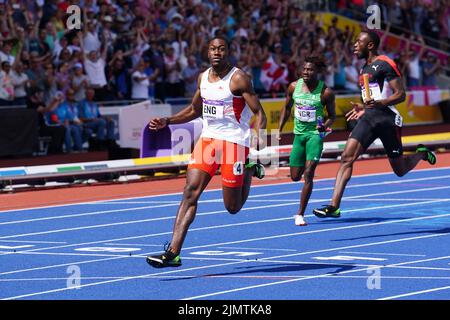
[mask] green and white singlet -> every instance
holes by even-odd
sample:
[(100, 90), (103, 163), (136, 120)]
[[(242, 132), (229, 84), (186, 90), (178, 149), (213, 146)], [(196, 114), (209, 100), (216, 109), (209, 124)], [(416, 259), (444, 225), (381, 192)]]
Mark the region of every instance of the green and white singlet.
[(290, 166), (295, 167), (301, 167), (305, 166), (306, 161), (319, 161), (323, 150), (323, 139), (321, 138), (317, 129), (318, 121), (323, 121), (323, 111), (324, 107), (321, 102), (321, 95), (324, 85), (323, 81), (319, 81), (318, 85), (313, 92), (308, 93), (302, 92), (303, 83), (303, 79), (299, 79), (293, 94), (294, 105), (295, 109), (294, 114), (295, 115), (294, 122), (294, 138), (292, 151), (290, 157)]
[(321, 102), (321, 95), (324, 85), (323, 81), (319, 81), (318, 85), (313, 92), (307, 93), (303, 92), (302, 89), (304, 81), (300, 78), (297, 82), (293, 95), (294, 105), (294, 134), (313, 133), (318, 135), (319, 133), (317, 129), (318, 120), (323, 121), (323, 111), (324, 107)]

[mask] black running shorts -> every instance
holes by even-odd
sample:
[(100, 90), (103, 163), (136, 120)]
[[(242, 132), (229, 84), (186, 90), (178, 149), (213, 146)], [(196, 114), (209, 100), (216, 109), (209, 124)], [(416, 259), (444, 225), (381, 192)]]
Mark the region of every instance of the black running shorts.
[(403, 153), (401, 138), (401, 130), (402, 120), (401, 116), (395, 113), (388, 108), (373, 108), (371, 109), (367, 109), (363, 116), (358, 121), (358, 122), (350, 134), (349, 138), (354, 138), (362, 145), (365, 150), (379, 137), (389, 158), (395, 158), (401, 156)]

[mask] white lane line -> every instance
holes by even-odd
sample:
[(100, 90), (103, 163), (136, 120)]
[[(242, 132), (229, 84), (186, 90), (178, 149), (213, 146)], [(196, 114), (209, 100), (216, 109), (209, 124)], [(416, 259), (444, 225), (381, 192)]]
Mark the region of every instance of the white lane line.
[(450, 288), (450, 286), (444, 286), (446, 287), (442, 287), (425, 290), (412, 292), (398, 295), (388, 297), (377, 299), (378, 300), (391, 300), (405, 297), (417, 295), (427, 293), (445, 290), (449, 290)]
[(0, 242), (11, 243), (27, 243), (44, 244), (65, 244), (68, 242), (64, 242), (46, 241), (36, 241), (18, 240), (0, 240)]
[[(242, 262), (237, 262), (223, 263), (214, 265), (198, 267), (189, 268), (181, 270), (167, 271), (154, 274), (146, 274), (138, 276), (134, 276), (118, 279), (109, 280), (105, 281), (92, 283), (88, 284), (80, 285), (79, 288), (83, 288), (87, 287), (96, 286), (101, 284), (105, 284), (119, 282), (123, 281), (141, 279), (151, 277), (157, 275), (170, 274), (179, 272), (183, 272), (195, 270), (199, 270), (217, 267), (224, 267), (222, 266), (241, 264), (245, 263), (247, 261), (240, 261)], [(42, 292), (27, 294), (11, 297), (4, 298), (0, 299), (1, 300), (13, 300), (18, 299), (45, 294), (52, 293), (60, 292), (73, 289), (67, 287), (56, 289), (50, 290)]]
[[(70, 228), (61, 229), (14, 235), (4, 236), (0, 237), (0, 239), (6, 239), (29, 236), (40, 235), (64, 232), (108, 227), (120, 225), (131, 224), (164, 220), (170, 220), (176, 218), (173, 216), (169, 217), (165, 217), (136, 220), (113, 223)], [(381, 206), (369, 208), (353, 209), (345, 211), (347, 212), (364, 211), (368, 209), (372, 210), (374, 209), (378, 209), (399, 207), (424, 204), (450, 201), (450, 199), (444, 199), (440, 200), (435, 200), (401, 204), (395, 205)], [(284, 206), (297, 205), (299, 202), (292, 202), (290, 203), (285, 203), (261, 206), (253, 207), (245, 207), (240, 210), (243, 211), (261, 209)], [(198, 213), (197, 216), (203, 216), (221, 213), (227, 213), (227, 210), (218, 210), (220, 211), (215, 211), (203, 213)], [(422, 191), (421, 189), (414, 189), (412, 190), (404, 191), (403, 193)], [(346, 198), (358, 198), (363, 196), (352, 196)], [(315, 200), (311, 200), (310, 203), (315, 203), (321, 201)], [(450, 188), (450, 187), (438, 187), (441, 189), (445, 189)], [(392, 194), (392, 192), (382, 193), (385, 194)], [(423, 189), (426, 190), (430, 190), (433, 188)], [(124, 209), (124, 211), (130, 210), (132, 209)], [(51, 218), (42, 218), (46, 220)], [(4, 224), (10, 224), (11, 222)], [(365, 198), (367, 195), (364, 195)]]
[[(320, 232), (334, 231), (338, 230), (358, 228), (368, 226), (374, 226), (394, 223), (405, 222), (405, 220), (396, 220), (392, 221), (374, 223), (355, 225), (344, 227), (333, 228), (288, 234), (284, 234), (280, 235), (234, 241), (224, 242), (212, 244), (188, 247), (183, 250), (189, 250), (203, 248), (220, 246), (232, 244), (237, 244), (286, 237), (303, 235)], [(118, 257), (75, 262), (65, 264), (53, 265), (43, 267), (18, 270), (0, 273), (0, 275), (3, 275), (22, 272), (34, 271), (75, 264), (79, 264), (92, 263), (123, 258), (123, 256), (118, 256)], [(113, 241), (117, 241), (126, 240), (131, 237), (118, 239), (112, 239), (100, 241), (83, 243), (74, 244), (49, 248), (40, 248), (17, 252), (17, 253), (41, 251), (46, 250), (89, 245), (103, 243), (107, 243)], [(312, 253), (324, 252), (347, 249), (358, 247), (363, 247), (368, 245), (358, 245), (354, 246), (348, 246), (322, 250), (309, 252), (303, 252), (301, 255)], [(405, 219), (409, 221), (414, 220), (432, 219), (441, 217), (441, 215), (437, 215), (432, 217), (421, 217)], [(429, 235), (420, 237), (406, 238), (407, 240), (433, 237), (437, 235), (427, 236)], [(396, 240), (391, 240), (378, 243), (380, 242), (374, 244), (382, 244), (396, 242)], [(286, 255), (281, 255), (273, 258), (286, 257)], [(439, 234), (436, 236), (443, 236), (448, 234)], [(148, 237), (149, 235), (139, 236), (137, 237)], [(154, 254), (159, 252), (150, 252), (149, 254)], [(135, 236), (130, 238), (136, 238)], [(11, 252), (7, 254), (12, 254)]]
[[(363, 199), (354, 199), (350, 197), (344, 197), (342, 198), (342, 202), (353, 202), (351, 201), (357, 202), (380, 201), (380, 202), (389, 201), (396, 202), (405, 201), (409, 201), (413, 200), (416, 201), (420, 200), (421, 201), (442, 200), (446, 200), (448, 198), (418, 198), (414, 197), (413, 199), (411, 198), (373, 198), (372, 199), (370, 195)], [(247, 202), (257, 203), (274, 202), (288, 202), (299, 201), (299, 199), (265, 199), (253, 200), (251, 199), (246, 201)], [(315, 202), (326, 202), (331, 200), (328, 198), (324, 198), (322, 199), (314, 199)], [(447, 189), (447, 187), (444, 188)]]
[(225, 247), (217, 247), (220, 249), (230, 249), (247, 250), (259, 250), (276, 251), (288, 251), (297, 252), (298, 250), (289, 249), (271, 248), (265, 248), (247, 247), (233, 247), (227, 246)]
[[(398, 180), (393, 180), (380, 182), (376, 182), (360, 184), (350, 184), (346, 186), (346, 189), (352, 188), (367, 187), (385, 185), (398, 184), (402, 184), (412, 182), (421, 182), (425, 181), (443, 179), (450, 178), (450, 175), (443, 175), (445, 176), (436, 177), (416, 178), (412, 179)], [(282, 195), (298, 193), (298, 189), (293, 191), (275, 192), (271, 192), (270, 196)], [(325, 187), (323, 188), (317, 188), (312, 191), (317, 191), (334, 190), (334, 187)], [(266, 194), (260, 194), (256, 195), (249, 196), (249, 200), (250, 199), (261, 197), (266, 197)], [(396, 193), (400, 193), (403, 191), (399, 191), (395, 192), (391, 192), (394, 194)]]
[(91, 203), (87, 203), (90, 205), (106, 205), (125, 204), (179, 204), (180, 201), (176, 200), (168, 201), (116, 201), (114, 200), (110, 202), (104, 201), (105, 202)]
[[(43, 221), (70, 218), (90, 216), (105, 214), (113, 213), (120, 212), (118, 213), (133, 211), (144, 210), (158, 208), (171, 207), (175, 205), (171, 204), (167, 204), (165, 205), (160, 205), (150, 206), (138, 207), (128, 208), (116, 209), (97, 211), (90, 212), (78, 214), (70, 214), (59, 216), (54, 216), (38, 218), (18, 220), (11, 221), (5, 222), (1, 222), (0, 225), (22, 224), (23, 223)], [(167, 217), (165, 217), (158, 219), (163, 219)]]
[[(126, 212), (159, 208), (178, 206), (179, 202), (175, 204), (169, 204), (149, 206), (107, 210), (76, 214), (70, 214), (59, 216), (55, 216), (39, 218), (17, 220), (5, 222), (0, 222), (1, 225), (21, 224), (31, 222), (46, 221), (60, 219), (90, 216), (114, 213), (122, 213)], [(450, 186), (441, 186), (443, 187), (423, 188), (388, 192), (376, 193), (353, 196), (344, 197), (342, 201), (347, 201), (351, 199), (366, 198), (372, 196), (377, 196), (397, 194), (403, 194), (426, 191), (430, 191), (446, 189), (450, 189)], [(221, 199), (201, 200), (198, 203), (222, 203), (224, 199), (220, 198)], [(156, 220), (147, 220), (150, 221), (157, 221), (161, 220), (174, 219), (174, 216), (166, 217), (152, 218)], [(329, 199), (324, 200), (322, 199), (313, 199), (308, 202), (311, 203), (318, 203), (328, 201)], [(212, 213), (198, 213), (197, 216), (208, 215)], [(222, 213), (227, 211), (217, 211), (214, 213)], [(266, 197), (274, 195), (275, 194), (266, 195)], [(284, 205), (291, 205), (289, 202)], [(298, 202), (298, 199), (292, 200)], [(442, 199), (432, 199), (433, 200), (441, 200)], [(246, 209), (245, 206), (241, 211)], [(285, 200), (281, 200), (281, 202), (285, 202)], [(297, 190), (295, 193), (299, 193)], [(145, 212), (141, 214), (147, 214)]]
[[(6, 210), (0, 211), (0, 213), (4, 213), (37, 210), (51, 208), (55, 208), (88, 204), (104, 203), (106, 201), (128, 200), (154, 198), (166, 196), (182, 195), (182, 192), (178, 192), (174, 193), (170, 193), (147, 196), (139, 196), (122, 198), (110, 200), (102, 200), (83, 202), (75, 202), (73, 203), (45, 206)], [(408, 179), (401, 180), (397, 179), (392, 181), (384, 181), (383, 184), (398, 183), (433, 180), (450, 177), (450, 175), (443, 175), (445, 176)], [(294, 182), (284, 182), (282, 183), (274, 183), (262, 185), (252, 185), (252, 189), (256, 188), (257, 189), (266, 187), (270, 187), (286, 185), (294, 185), (298, 183)], [(392, 172), (381, 172), (383, 173), (365, 174), (352, 176), (353, 180), (360, 178), (388, 175), (392, 175)], [(443, 167), (441, 168), (437, 168), (421, 169), (413, 171), (411, 174), (432, 171), (430, 172), (450, 169), (450, 167)], [(381, 183), (373, 183), (369, 184), (356, 185), (350, 184), (345, 188), (354, 188), (360, 186), (368, 186), (380, 184)], [(334, 178), (325, 178), (321, 179), (315, 179), (315, 182), (328, 181), (336, 180)], [(220, 188), (216, 188), (214, 189), (209, 189), (204, 191), (204, 193), (214, 192), (223, 190)], [(264, 194), (260, 195), (250, 195), (249, 198), (264, 197)], [(314, 191), (325, 190), (331, 190), (334, 188), (319, 188)], [(283, 193), (276, 193), (273, 195), (281, 194), (285, 194)], [(296, 191), (291, 193), (298, 192)]]
[[(2, 239), (14, 238), (39, 235), (59, 233), (71, 231), (75, 231), (108, 227), (122, 225), (141, 223), (155, 221), (155, 219), (144, 219), (142, 220), (137, 220), (114, 223), (88, 226), (53, 230), (48, 231), (20, 234), (0, 237)], [(293, 218), (278, 218), (274, 219), (259, 220), (239, 223), (205, 227), (191, 229), (190, 231), (196, 231), (239, 226), (263, 223), (288, 220)], [(440, 202), (450, 202), (450, 199), (444, 199), (446, 200), (416, 202), (396, 205), (382, 206), (347, 210), (347, 212), (352, 212), (373, 210), (382, 209), (389, 207), (390, 208), (421, 205), (426, 204)], [(260, 206), (258, 207), (244, 208), (241, 210), (252, 210), (296, 204), (298, 203), (291, 203), (289, 204), (271, 205)], [(149, 235), (154, 236), (167, 235), (173, 233), (171, 231)], [(217, 212), (209, 212), (202, 215), (212, 214), (219, 213)], [(448, 216), (449, 214), (444, 215), (438, 215), (441, 217)], [(226, 210), (222, 210), (221, 213), (226, 213)], [(428, 217), (420, 217), (424, 219)], [(309, 217), (310, 215), (305, 216)]]
[[(85, 230), (92, 229), (109, 227), (118, 226), (141, 223), (151, 222), (163, 220), (171, 220), (176, 218), (173, 215), (172, 217), (156, 218), (145, 219), (139, 220), (135, 220), (112, 223), (79, 227), (52, 230), (37, 232), (21, 234), (5, 236), (0, 237), (0, 239), (5, 239), (22, 237), (39, 235), (59, 233), (73, 231)], [(246, 208), (241, 209), (241, 211), (255, 210), (273, 207), (276, 207), (296, 204), (295, 202), (290, 204), (286, 204), (268, 205)], [(223, 210), (200, 214), (203, 215), (210, 215), (220, 213), (226, 213), (229, 211)], [(260, 222), (268, 222), (284, 220), (292, 218), (280, 218), (276, 219), (261, 220)], [(228, 224), (227, 227), (232, 226), (251, 224), (256, 223), (260, 223), (257, 221), (250, 222), (246, 222), (232, 225)], [(154, 235), (164, 235), (169, 234), (172, 232), (162, 232)], [(206, 229), (217, 227), (222, 227), (225, 225), (218, 226), (206, 227)]]
[[(211, 276), (202, 276), (202, 278), (215, 279), (213, 278), (246, 279), (271, 279), (275, 278), (296, 279), (302, 279), (310, 276), (301, 276), (297, 275), (293, 276), (285, 275), (271, 276), (263, 275), (265, 276), (242, 275), (215, 275)], [(380, 279), (405, 280), (450, 280), (450, 276), (411, 276), (380, 276)], [(20, 282), (43, 281), (67, 281), (67, 277), (60, 278), (56, 277), (51, 278), (10, 278), (0, 279), (0, 282)], [(114, 277), (110, 277), (83, 277), (79, 278), (73, 277), (70, 279), (75, 280), (83, 281), (90, 280), (107, 280), (124, 279), (128, 276)], [(189, 275), (169, 276), (163, 275), (161, 276), (155, 276), (149, 277), (149, 279), (156, 278), (166, 279), (171, 278), (177, 279), (182, 278), (182, 279), (191, 277), (196, 279), (199, 275)], [(332, 279), (336, 278), (343, 279), (367, 279), (367, 276), (339, 275), (336, 274), (330, 277)], [(382, 298), (377, 300), (383, 300)]]
[[(79, 286), (81, 287), (87, 287), (112, 283), (121, 281), (132, 280), (150, 277), (156, 275), (170, 274), (195, 270), (199, 270), (230, 265), (234, 265), (248, 262), (246, 259), (241, 261), (206, 266), (189, 268), (180, 270), (170, 271), (153, 274), (146, 274), (138, 276), (129, 277), (122, 279), (104, 281)], [(302, 253), (305, 254), (346, 249), (355, 247), (372, 246), (381, 244), (406, 241), (429, 238), (436, 237), (446, 236), (449, 234), (435, 234), (433, 235), (423, 236), (386, 241), (375, 243), (371, 243), (363, 245), (348, 246), (344, 247), (319, 250)], [(9, 300), (45, 294), (65, 291), (70, 289), (66, 287), (52, 290), (27, 294), (13, 297), (5, 298), (2, 300)], [(399, 266), (414, 263), (444, 259), (449, 258), (450, 256), (434, 258), (429, 259), (412, 261), (397, 264), (387, 265), (390, 267), (395, 266)], [(379, 268), (379, 266), (373, 267), (357, 270), (352, 270), (349, 272), (355, 272)], [(323, 275), (305, 278), (306, 279), (328, 276), (328, 275)], [(276, 257), (271, 257), (269, 258), (261, 259), (260, 261), (278, 258)], [(288, 257), (294, 255), (284, 255), (279, 257)], [(336, 274), (348, 273), (348, 271), (338, 273)], [(17, 272), (12, 271), (7, 274), (16, 273)], [(119, 257), (111, 259), (119, 259), (124, 257)], [(187, 249), (191, 249), (196, 247), (186, 248)], [(209, 244), (202, 247), (210, 246)], [(68, 266), (72, 264), (64, 264)], [(235, 289), (239, 291), (242, 289)], [(264, 262), (270, 262), (269, 260)], [(40, 268), (34, 268), (35, 270)]]
[(361, 254), (378, 255), (397, 256), (403, 256), (420, 257), (424, 257), (427, 255), (410, 254), (406, 254), (390, 253), (386, 253), (364, 252), (346, 251), (342, 251), (339, 253), (352, 254)]
[[(21, 251), (16, 254), (29, 255), (56, 256), (75, 256), (98, 257), (113, 257), (113, 259), (107, 259), (91, 260), (97, 262), (107, 261), (115, 259), (127, 258), (144, 259), (151, 253), (141, 253), (139, 254), (135, 253), (131, 255), (125, 254), (88, 253), (42, 252), (31, 252)], [(373, 267), (375, 266), (387, 268), (390, 266), (382, 265), (355, 263), (344, 263), (337, 261), (324, 262), (316, 261), (303, 261), (281, 260), (280, 259), (274, 260), (270, 258), (272, 260), (258, 259), (248, 259), (247, 262), (266, 263), (280, 264), (281, 263), (293, 265), (324, 265), (341, 266), (346, 267), (350, 266), (359, 267)], [(183, 260), (195, 260), (202, 261), (206, 260), (211, 261), (227, 261), (242, 262), (245, 260), (241, 258), (207, 257), (199, 257), (183, 256)], [(450, 271), (450, 268), (438, 267), (414, 266), (393, 266), (392, 268), (418, 270), (444, 271), (446, 272)], [(48, 266), (36, 269), (36, 268), (24, 270), (17, 270), (0, 274), (3, 275), (14, 274), (29, 271), (37, 271), (43, 269), (49, 269), (54, 266)], [(68, 263), (64, 265), (57, 265), (56, 267), (81, 264), (79, 263)], [(334, 247), (331, 251), (337, 250)]]
[(160, 248), (163, 246), (160, 244), (146, 244), (132, 243), (134, 244), (126, 243), (105, 243), (105, 245), (118, 246), (132, 246), (149, 247), (156, 247)]
[[(257, 285), (249, 286), (227, 290), (196, 296), (185, 298), (181, 300), (192, 300), (211, 297), (214, 296), (241, 291), (249, 290), (264, 287), (283, 284), (300, 281), (314, 279), (322, 278), (331, 277), (335, 275), (339, 275), (358, 272), (364, 271), (368, 271), (374, 269), (379, 269), (379, 266), (372, 267), (365, 268), (359, 269), (339, 272), (328, 274), (324, 274), (307, 277), (300, 279), (293, 279), (262, 284)], [(387, 265), (390, 267), (395, 266), (401, 266), (401, 265), (418, 263), (426, 261), (434, 261), (444, 259), (448, 259), (450, 256), (446, 256), (444, 257), (440, 257), (423, 260), (419, 260)]]
[[(271, 239), (283, 237), (288, 237), (288, 236), (323, 232), (333, 230), (338, 230), (355, 228), (363, 226), (370, 226), (380, 224), (401, 223), (401, 222), (440, 218), (449, 216), (450, 214), (439, 214), (441, 215), (428, 216), (405, 219), (387, 221), (379, 223), (375, 223), (334, 228), (293, 233), (291, 234), (285, 234), (274, 236), (264, 237), (241, 241), (242, 240), (221, 243), (220, 245), (223, 245), (253, 241)], [(38, 251), (72, 247), (84, 245), (95, 244), (127, 240), (153, 237), (172, 234), (172, 230), (164, 233), (151, 234), (121, 238), (96, 241), (90, 242), (43, 248), (32, 249), (26, 251)], [(190, 229), (190, 232), (229, 227), (233, 227), (239, 225), (246, 225), (260, 223), (257, 219), (256, 221), (246, 222), (238, 224), (230, 224), (224, 225), (195, 228)], [(385, 208), (385, 206), (380, 207), (376, 207), (356, 209), (347, 210), (347, 212), (367, 211), (381, 209)], [(413, 203), (388, 206), (389, 208), (410, 206), (414, 206), (418, 204), (424, 204), (424, 202), (417, 203)], [(264, 222), (272, 222), (293, 219), (291, 218), (281, 218), (277, 219), (264, 220)], [(251, 208), (244, 208), (243, 210), (247, 209)]]

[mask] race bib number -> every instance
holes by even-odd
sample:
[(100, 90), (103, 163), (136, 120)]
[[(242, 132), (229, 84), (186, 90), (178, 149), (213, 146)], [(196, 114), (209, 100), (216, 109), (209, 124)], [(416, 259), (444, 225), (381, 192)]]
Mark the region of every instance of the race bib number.
[(364, 103), (365, 102), (369, 100), (372, 99), (376, 101), (381, 100), (382, 98), (381, 90), (378, 84), (379, 83), (369, 83), (369, 85), (370, 99), (367, 97), (365, 87), (363, 86), (361, 86), (361, 92)]
[(233, 174), (236, 175), (242, 175), (244, 172), (244, 167), (243, 162), (237, 161), (239, 162), (234, 163), (233, 168)]
[(211, 119), (222, 119), (224, 114), (224, 103), (223, 101), (213, 100), (208, 100), (204, 99), (203, 102), (203, 106), (202, 113), (204, 118)]
[(396, 114), (395, 119), (395, 125), (399, 127), (402, 127), (402, 124), (403, 120), (401, 116), (402, 115)]
[(316, 120), (316, 110), (315, 108), (310, 106), (300, 105), (297, 104), (295, 110), (295, 117), (299, 120), (303, 122), (315, 122)]

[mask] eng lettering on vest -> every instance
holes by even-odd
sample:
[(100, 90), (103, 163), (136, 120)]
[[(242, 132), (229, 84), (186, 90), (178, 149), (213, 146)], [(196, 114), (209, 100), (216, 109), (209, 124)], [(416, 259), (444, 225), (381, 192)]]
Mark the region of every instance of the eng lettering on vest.
[[(370, 98), (376, 101), (377, 101), (382, 99), (382, 95), (380, 87), (378, 84), (379, 83), (369, 83)], [(362, 97), (364, 102), (365, 102), (371, 99), (369, 99), (367, 98), (365, 88), (363, 84), (361, 87), (361, 89)]]
[(305, 105), (297, 104), (296, 103), (295, 113), (295, 117), (299, 120), (303, 122), (315, 122), (316, 120), (316, 110), (314, 107)]
[(224, 114), (224, 101), (216, 100), (211, 100), (203, 99), (203, 108), (202, 112), (204, 118), (213, 119), (222, 119)]

